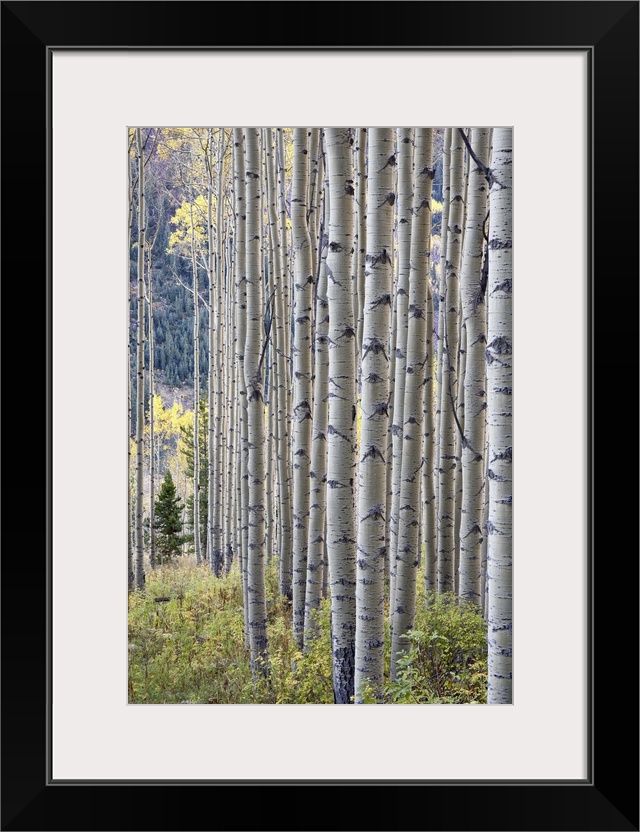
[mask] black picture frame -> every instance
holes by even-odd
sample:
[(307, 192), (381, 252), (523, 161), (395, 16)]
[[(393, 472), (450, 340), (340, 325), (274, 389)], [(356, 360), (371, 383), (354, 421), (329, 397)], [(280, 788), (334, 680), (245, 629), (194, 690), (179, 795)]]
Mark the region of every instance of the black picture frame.
[[(629, 394), (636, 402), (638, 278), (638, 2), (424, 2), (411, 4), (412, 25), (408, 31), (392, 24), (403, 4), (340, 3), (340, 28), (319, 25), (283, 30), (283, 15), (292, 19), (292, 6), (283, 3), (99, 2), (2, 2), (3, 211), (5, 308), (26, 310), (32, 331), (41, 333), (45, 363), (32, 367), (28, 412), (15, 432), (21, 446), (11, 470), (11, 493), (28, 496), (28, 511), (47, 518), (41, 538), (19, 533), (20, 546), (6, 546), (2, 563), (2, 730), (2, 830), (247, 829), (638, 830), (638, 560), (635, 533), (637, 513), (629, 504), (621, 476), (637, 455), (635, 420), (623, 411)], [(53, 48), (238, 48), (238, 31), (245, 49), (284, 48), (462, 49), (585, 49), (590, 58), (589, 214), (590, 218), (588, 403), (589, 575), (589, 772), (585, 782), (543, 781), (285, 781), (215, 783), (203, 781), (58, 782), (49, 780), (51, 491), (51, 228), (48, 156), (50, 132), (50, 61)], [(23, 364), (5, 361), (6, 389), (25, 390)], [(28, 252), (29, 276), (15, 280), (15, 252)], [(29, 193), (29, 214), (12, 210), (20, 194)], [(223, 8), (225, 25), (201, 25)]]

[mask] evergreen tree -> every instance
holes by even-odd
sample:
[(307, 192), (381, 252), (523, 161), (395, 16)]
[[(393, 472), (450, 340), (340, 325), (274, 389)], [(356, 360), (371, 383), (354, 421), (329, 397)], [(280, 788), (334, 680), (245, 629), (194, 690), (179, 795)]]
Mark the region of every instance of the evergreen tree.
[(170, 560), (172, 556), (180, 554), (182, 543), (182, 515), (183, 507), (181, 498), (177, 495), (176, 488), (170, 470), (167, 470), (155, 504), (156, 549), (161, 563), (165, 559)]
[[(200, 461), (199, 470), (199, 510), (198, 514), (199, 522), (200, 551), (201, 557), (205, 557), (207, 542), (208, 513), (208, 481), (206, 465), (203, 464), (207, 457), (208, 410), (206, 400), (202, 398), (199, 402), (198, 439)], [(185, 426), (180, 425), (181, 438), (180, 451), (186, 462), (186, 474), (193, 482), (194, 474), (194, 457), (193, 424)], [(188, 502), (186, 523), (191, 530), (190, 534), (185, 536), (185, 542), (194, 544), (195, 536), (193, 532), (194, 520), (194, 502), (192, 497)]]

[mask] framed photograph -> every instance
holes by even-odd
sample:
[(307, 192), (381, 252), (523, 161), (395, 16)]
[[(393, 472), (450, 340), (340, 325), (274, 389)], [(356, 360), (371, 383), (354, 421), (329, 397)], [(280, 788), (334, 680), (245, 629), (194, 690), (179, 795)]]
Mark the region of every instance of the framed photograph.
[[(623, 412), (635, 323), (620, 314), (619, 301), (637, 311), (638, 143), (638, 2), (306, 4), (304, 33), (288, 35), (296, 8), (282, 4), (2, 2), (5, 229), (5, 289), (16, 269), (13, 251), (27, 253), (27, 272), (8, 308), (28, 312), (38, 299), (47, 375), (34, 403), (17, 365), (12, 379), (34, 419), (33, 436), (47, 436), (37, 461), (47, 461), (36, 511), (48, 519), (30, 558), (4, 548), (3, 829), (289, 829), (638, 830), (637, 654), (637, 554), (628, 555), (626, 485), (628, 421)], [(207, 126), (277, 128), (356, 127), (428, 126), (429, 141), (445, 142), (445, 124), (513, 131), (513, 448), (513, 700), (501, 707), (461, 707), (462, 699), (443, 697), (430, 707), (397, 697), (382, 708), (332, 708), (320, 697), (272, 708), (263, 700), (221, 699), (155, 698), (127, 672), (127, 655), (147, 643), (127, 637), (126, 551), (131, 511), (127, 511), (127, 349), (129, 322), (142, 294), (129, 307), (127, 269), (136, 269), (136, 163), (165, 130), (190, 128), (203, 150), (201, 174), (233, 140), (233, 132)], [(186, 278), (196, 232), (184, 181), (171, 195), (173, 230), (192, 235), (170, 263), (187, 299), (198, 287)], [(183, 146), (167, 132), (161, 163), (180, 169)], [(460, 140), (459, 156), (475, 160), (474, 133), (449, 128)], [(25, 495), (33, 494), (33, 473), (21, 455), (17, 464)], [(149, 605), (154, 620), (170, 607), (160, 589)], [(254, 131), (264, 150), (266, 178), (271, 132)], [(232, 660), (225, 674), (241, 673)]]

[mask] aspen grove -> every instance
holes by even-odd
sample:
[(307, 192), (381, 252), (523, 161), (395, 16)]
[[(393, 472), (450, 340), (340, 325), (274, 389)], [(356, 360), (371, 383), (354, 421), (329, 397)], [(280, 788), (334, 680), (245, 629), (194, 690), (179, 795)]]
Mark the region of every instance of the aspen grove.
[(512, 130), (482, 127), (134, 128), (129, 133), (127, 166), (129, 187), (128, 497), (129, 701), (135, 703), (511, 704), (512, 691)]

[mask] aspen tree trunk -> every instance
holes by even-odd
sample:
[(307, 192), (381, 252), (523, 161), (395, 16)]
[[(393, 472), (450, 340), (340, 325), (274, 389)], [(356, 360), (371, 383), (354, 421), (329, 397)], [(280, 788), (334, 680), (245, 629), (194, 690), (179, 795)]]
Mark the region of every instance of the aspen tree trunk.
[(440, 266), (440, 278), (438, 296), (438, 309), (436, 383), (436, 439), (434, 480), (437, 506), (439, 512), (440, 497), (439, 490), (440, 468), (440, 430), (442, 399), (442, 371), (443, 363), (445, 295), (446, 279), (446, 264), (449, 208), (450, 198), (450, 168), (451, 128), (445, 128), (443, 142), (443, 190), (441, 227)]
[[(395, 542), (396, 535), (391, 536), (391, 521), (393, 501), (393, 437), (394, 415), (395, 382), (396, 360), (397, 328), (396, 324), (397, 312), (398, 264), (397, 251), (394, 255), (394, 273), (391, 294), (392, 298), (391, 325), (389, 336), (389, 411), (387, 440), (385, 453), (386, 465), (386, 488), (385, 516), (387, 520), (385, 527), (385, 589), (388, 585), (391, 598), (391, 575), (393, 560), (391, 556), (391, 549), (392, 537)], [(397, 180), (394, 187), (397, 191)]]
[(357, 192), (356, 196), (357, 204), (357, 274), (356, 278), (357, 288), (357, 329), (356, 348), (357, 354), (361, 355), (363, 326), (363, 308), (365, 292), (365, 283), (367, 240), (367, 166), (366, 160), (367, 140), (367, 128), (357, 128), (356, 133), (356, 184)]
[(282, 594), (291, 598), (291, 566), (292, 520), (290, 463), (289, 449), (290, 445), (288, 408), (289, 396), (289, 375), (286, 334), (288, 322), (285, 318), (285, 298), (281, 235), (278, 225), (277, 198), (275, 167), (275, 153), (272, 130), (268, 127), (265, 132), (267, 179), (267, 197), (270, 240), (273, 264), (273, 284), (274, 288), (272, 333), (276, 360), (276, 374), (274, 388), (277, 411), (277, 462), (279, 503), (278, 516), (279, 522), (278, 541), (280, 554), (279, 571), (279, 587)]
[(489, 454), (488, 478), (491, 482), (489, 507), (487, 568), (488, 598), (488, 704), (508, 704), (512, 702), (512, 357), (512, 133), (510, 128), (495, 128), (493, 132), (492, 179), (489, 196), (490, 218), (488, 297), (489, 314), (486, 356), (487, 368)]
[[(485, 432), (487, 399), (485, 351), (486, 345), (486, 317), (485, 288), (482, 284), (483, 232), (486, 217), (487, 187), (485, 173), (474, 160), (470, 160), (467, 221), (463, 245), (463, 256), (460, 280), (461, 302), (466, 332), (466, 354), (464, 384), (465, 418), (462, 448), (462, 508), (460, 528), (459, 596), (482, 606), (481, 586), (483, 525), (483, 515), (485, 492)], [(472, 128), (469, 141), (476, 155), (486, 168), (489, 154), (489, 130)]]
[[(269, 333), (265, 351), (266, 404), (267, 432), (266, 457), (266, 476), (265, 483), (267, 499), (266, 508), (266, 524), (267, 560), (269, 563), (275, 550), (274, 527), (274, 503), (277, 495), (276, 491), (273, 460), (273, 450), (276, 439), (274, 414), (275, 410), (275, 386), (273, 337), (272, 302), (269, 306), (268, 316), (270, 320), (269, 327)], [(269, 280), (265, 286), (267, 296), (271, 298), (271, 289), (272, 259), (268, 254), (268, 268)]]
[(455, 429), (455, 461), (456, 465), (454, 481), (454, 501), (455, 505), (454, 518), (454, 593), (459, 594), (460, 532), (462, 503), (462, 440), (465, 428), (465, 411), (464, 386), (466, 363), (466, 353), (467, 335), (461, 314), (459, 320), (459, 341), (457, 379), (457, 390), (456, 413), (457, 417)]
[(215, 466), (216, 444), (215, 426), (216, 376), (215, 371), (216, 355), (215, 336), (217, 325), (215, 307), (215, 248), (213, 214), (214, 191), (213, 180), (213, 128), (208, 129), (208, 156), (205, 160), (208, 175), (207, 210), (208, 249), (207, 266), (209, 288), (208, 297), (209, 310), (208, 319), (208, 450), (207, 466), (208, 482), (207, 521), (208, 525), (207, 544), (207, 557), (211, 570), (216, 574), (216, 558), (215, 547), (216, 529), (214, 516), (216, 500), (216, 489)]
[(134, 569), (134, 547), (133, 530), (135, 525), (132, 510), (131, 456), (132, 406), (131, 383), (131, 346), (129, 337), (127, 348), (128, 399), (127, 406), (127, 480), (127, 518), (128, 540), (127, 565), (128, 577), (128, 590), (132, 591), (134, 587), (135, 576)]
[(408, 326), (406, 353), (406, 375), (402, 430), (403, 440), (395, 594), (393, 598), (393, 624), (391, 658), (391, 677), (396, 679), (398, 655), (409, 648), (406, 634), (412, 629), (415, 619), (417, 571), (419, 563), (419, 527), (421, 516), (420, 488), (422, 472), (423, 407), (422, 395), (425, 378), (432, 362), (427, 335), (428, 305), (430, 286), (428, 281), (431, 220), (431, 193), (433, 177), (433, 130), (419, 127), (415, 136), (415, 178), (411, 227)]
[[(305, 597), (304, 647), (308, 650), (317, 628), (313, 620), (313, 612), (319, 609), (322, 593), (322, 575), (325, 544), (327, 462), (327, 437), (329, 392), (328, 388), (329, 374), (328, 332), (329, 328), (326, 261), (328, 239), (321, 240), (322, 258), (317, 290), (315, 341), (315, 369), (313, 403), (310, 502), (308, 543), (307, 578)], [(328, 196), (325, 190), (325, 213)]]
[(272, 345), (270, 329), (270, 320), (272, 316), (271, 293), (271, 273), (270, 250), (265, 251), (265, 236), (268, 244), (268, 225), (265, 227), (265, 205), (266, 175), (263, 130), (258, 130), (259, 152), (260, 186), (259, 215), (260, 219), (259, 232), (259, 252), (261, 279), (265, 301), (263, 305), (263, 316), (264, 339), (262, 353), (264, 372), (263, 402), (265, 410), (265, 432), (266, 436), (265, 447), (265, 551), (266, 563), (270, 561), (273, 544), (273, 502), (275, 495), (273, 480), (273, 470), (271, 462), (274, 437), (273, 433), (271, 384), (273, 379), (271, 371), (272, 355)]
[[(249, 536), (250, 512), (249, 504), (250, 496), (248, 466), (249, 451), (248, 408), (245, 403), (244, 412), (241, 424), (241, 488), (242, 510), (242, 550), (243, 554), (242, 565), (242, 579), (245, 637), (245, 648), (250, 649), (249, 618), (249, 606), (248, 573), (249, 549), (250, 538)], [(245, 384), (244, 376), (241, 383)], [(247, 394), (245, 390), (245, 402)]]
[(292, 416), (290, 407), (291, 397), (291, 353), (290, 336), (291, 328), (287, 228), (286, 222), (284, 130), (279, 127), (276, 132), (279, 188), (279, 215), (280, 221), (278, 231), (281, 268), (279, 274), (279, 286), (275, 298), (277, 322), (281, 325), (278, 332), (279, 368), (279, 382), (280, 388), (278, 398), (280, 410), (279, 416), (280, 452), (279, 469), (284, 503), (282, 507), (282, 543), (280, 553), (279, 576), (279, 591), (285, 597), (292, 601), (292, 545), (293, 535), (291, 442)]
[(334, 702), (338, 704), (350, 704), (354, 693), (355, 621), (355, 561), (356, 523), (354, 499), (354, 479), (356, 471), (356, 363), (353, 342), (356, 335), (353, 311), (351, 277), (351, 253), (354, 229), (354, 200), (351, 131), (347, 128), (327, 128), (325, 132), (329, 181), (329, 242), (326, 262), (329, 315), (329, 412), (327, 432), (327, 553), (329, 565), (329, 590), (331, 598), (331, 623)]
[[(455, 457), (456, 465), (454, 491), (455, 509), (455, 530), (454, 534), (455, 546), (454, 593), (459, 595), (460, 543), (460, 531), (462, 507), (462, 451), (464, 431), (464, 409), (465, 405), (464, 384), (466, 361), (466, 330), (462, 307), (462, 303), (460, 299), (459, 310), (459, 332), (460, 336), (457, 371), (457, 403), (456, 407), (457, 419), (456, 444)], [(460, 268), (462, 270), (465, 234), (467, 223), (467, 204), (469, 183), (470, 161), (470, 155), (465, 148), (464, 155), (464, 182), (462, 231), (460, 240), (461, 260)], [(458, 128), (468, 141), (470, 133), (470, 128)]]
[(137, 341), (136, 425), (136, 492), (135, 515), (135, 586), (139, 591), (145, 588), (144, 560), (143, 511), (144, 425), (144, 306), (145, 301), (144, 280), (145, 218), (144, 171), (143, 145), (140, 128), (136, 128), (136, 137), (138, 160), (138, 248)]
[(392, 439), (392, 491), (391, 512), (389, 519), (390, 543), (389, 563), (390, 569), (390, 619), (393, 628), (394, 597), (396, 573), (396, 562), (399, 528), (400, 484), (404, 432), (403, 425), (408, 319), (412, 205), (414, 184), (413, 179), (414, 132), (412, 128), (399, 128), (397, 132), (398, 160), (398, 197), (397, 204), (398, 238), (398, 277), (395, 301), (395, 358)]
[(246, 128), (245, 134), (246, 170), (246, 260), (247, 304), (247, 326), (244, 359), (244, 370), (247, 396), (248, 428), (249, 533), (247, 574), (248, 618), (252, 672), (255, 676), (268, 674), (268, 647), (265, 579), (265, 510), (266, 504), (265, 481), (265, 416), (261, 359), (263, 331), (263, 292), (260, 256), (261, 219), (260, 214), (261, 178), (260, 173), (259, 132), (253, 128)]
[(460, 239), (462, 231), (464, 178), (463, 155), (463, 144), (458, 131), (454, 130), (451, 135), (451, 158), (449, 208), (447, 239), (447, 254), (445, 272), (444, 313), (441, 397), (438, 529), (438, 592), (450, 592), (454, 590), (455, 526), (455, 433), (457, 429), (455, 422), (454, 407), (457, 394), (457, 358), (459, 343), (459, 291)]
[[(236, 404), (235, 415), (235, 419), (237, 443), (235, 447), (234, 464), (234, 485), (235, 493), (234, 508), (235, 550), (241, 581), (242, 582), (243, 533), (242, 522), (242, 464), (241, 441), (240, 404), (239, 399)], [(238, 368), (237, 363), (234, 363), (234, 374), (238, 376)], [(236, 327), (236, 344), (237, 342), (237, 325)], [(239, 386), (236, 379), (236, 388)]]
[(235, 450), (237, 443), (236, 418), (237, 402), (236, 391), (235, 356), (236, 330), (234, 306), (234, 294), (229, 290), (233, 267), (231, 246), (229, 242), (228, 225), (227, 221), (225, 238), (226, 240), (225, 305), (227, 312), (227, 332), (231, 332), (231, 339), (226, 342), (226, 381), (225, 386), (229, 391), (229, 397), (227, 406), (229, 429), (228, 433), (229, 437), (227, 452), (226, 469), (227, 482), (225, 492), (228, 496), (226, 500), (225, 559), (225, 574), (229, 574), (232, 567), (234, 554), (237, 549), (234, 543), (235, 533), (236, 490), (234, 481), (235, 465)]
[(236, 327), (237, 331), (236, 352), (236, 361), (238, 377), (240, 440), (239, 476), (240, 482), (241, 569), (243, 592), (243, 602), (245, 621), (245, 647), (249, 647), (248, 573), (249, 519), (249, 491), (247, 469), (247, 462), (249, 454), (248, 440), (247, 389), (245, 381), (244, 361), (247, 326), (247, 273), (246, 240), (245, 157), (243, 132), (241, 128), (234, 128), (234, 173), (236, 210), (235, 216), (236, 274), (235, 288), (236, 292)]
[[(394, 181), (393, 190), (396, 195), (395, 204), (396, 212), (394, 220), (394, 235), (393, 270), (391, 294), (392, 299), (390, 328), (388, 337), (389, 351), (389, 406), (387, 443), (385, 451), (386, 467), (386, 498), (384, 515), (386, 520), (385, 527), (385, 585), (390, 587), (391, 560), (390, 555), (391, 547), (390, 535), (393, 499), (393, 435), (397, 334), (397, 294), (399, 279), (400, 258), (399, 253), (399, 241), (401, 234), (399, 225), (400, 207), (399, 203), (400, 199), (398, 191), (399, 185), (399, 151), (398, 128), (396, 128), (395, 162), (394, 169)], [(409, 178), (409, 203), (408, 210), (411, 211), (411, 193), (413, 173), (413, 130), (411, 136), (411, 170)], [(396, 526), (393, 531), (398, 531)]]
[[(128, 590), (132, 591), (135, 583), (134, 560), (134, 540), (135, 518), (133, 512), (132, 487), (131, 478), (132, 462), (131, 443), (133, 418), (132, 409), (131, 354), (131, 337), (129, 333), (127, 345), (127, 378), (128, 382), (127, 393), (127, 476), (127, 549)], [(131, 253), (131, 243), (134, 212), (134, 202), (135, 184), (133, 174), (133, 163), (131, 153), (129, 153), (129, 171), (131, 186), (129, 192), (128, 250)], [(130, 130), (130, 151), (133, 146), (133, 143), (137, 137), (135, 131), (132, 135)]]
[(284, 332), (285, 338), (284, 350), (287, 359), (291, 364), (291, 346), (290, 342), (291, 326), (291, 308), (289, 268), (289, 257), (287, 225), (286, 196), (286, 174), (284, 140), (284, 128), (277, 128), (278, 152), (278, 173), (279, 183), (281, 248), (282, 262), (282, 276), (283, 304), (285, 320)]
[(384, 667), (384, 601), (386, 466), (385, 456), (388, 426), (389, 363), (387, 352), (393, 276), (393, 229), (395, 194), (393, 188), (393, 177), (395, 160), (393, 129), (372, 127), (369, 131), (369, 157), (366, 272), (361, 363), (361, 407), (362, 415), (360, 453), (358, 506), (355, 685), (356, 701), (361, 701), (362, 686), (366, 683), (376, 699), (381, 699)]
[[(317, 274), (318, 252), (318, 229), (317, 214), (319, 203), (320, 182), (319, 175), (319, 158), (320, 130), (316, 128), (309, 128), (309, 155), (310, 159), (309, 172), (309, 191), (307, 219), (311, 244), (311, 256), (314, 274)], [(314, 303), (314, 317), (315, 315), (315, 301)]]
[(149, 294), (149, 423), (149, 443), (150, 451), (149, 474), (150, 507), (149, 512), (150, 566), (153, 570), (156, 564), (155, 537), (155, 440), (154, 407), (155, 386), (154, 381), (154, 345), (153, 322), (153, 277), (151, 249), (148, 256)]
[(225, 519), (224, 538), (224, 574), (228, 575), (233, 564), (233, 556), (236, 551), (235, 538), (236, 489), (235, 478), (235, 461), (237, 441), (236, 420), (237, 401), (236, 393), (235, 354), (236, 347), (235, 294), (231, 290), (233, 275), (232, 251), (229, 230), (228, 217), (225, 221), (224, 249), (225, 253), (224, 289), (224, 304), (226, 319), (226, 331), (231, 337), (225, 339), (225, 363), (224, 389), (229, 391), (225, 410), (228, 428), (225, 432), (227, 436), (226, 457)]
[(224, 488), (225, 456), (225, 444), (223, 394), (223, 353), (226, 340), (226, 326), (223, 311), (223, 286), (224, 282), (223, 265), (223, 178), (224, 148), (224, 129), (220, 126), (218, 136), (216, 206), (216, 312), (215, 319), (216, 327), (215, 360), (214, 364), (215, 374), (215, 423), (214, 488), (213, 558), (213, 564), (216, 575), (221, 574), (223, 563), (223, 533), (222, 529), (223, 507), (226, 500)]
[[(424, 582), (426, 605), (430, 604), (430, 596), (437, 587), (437, 525), (435, 479), (434, 474), (437, 443), (438, 438), (435, 432), (434, 403), (435, 380), (434, 375), (434, 301), (431, 281), (429, 277), (430, 266), (428, 261), (427, 268), (427, 278), (429, 290), (427, 295), (426, 318), (426, 346), (423, 393), (423, 427), (422, 510), (421, 543), (424, 547)], [(428, 252), (430, 256), (431, 238), (431, 226), (430, 226)]]
[(293, 506), (294, 531), (293, 540), (293, 629), (296, 642), (300, 647), (303, 643), (305, 591), (306, 587), (308, 531), (312, 405), (312, 340), (313, 266), (311, 258), (311, 244), (306, 218), (306, 206), (309, 163), (308, 150), (308, 131), (304, 128), (294, 128), (294, 157), (291, 206), (294, 255), (295, 308), (294, 381), (294, 473)]
[(200, 466), (199, 431), (199, 405), (200, 395), (199, 372), (199, 315), (198, 284), (193, 213), (193, 205), (191, 204), (190, 214), (191, 232), (191, 246), (194, 302), (194, 326), (193, 330), (194, 358), (194, 419), (193, 446), (194, 460), (193, 495), (194, 504), (193, 515), (194, 550), (197, 565), (201, 563), (200, 523), (199, 514)]
[(490, 481), (488, 478), (488, 429), (486, 429), (486, 438), (484, 450), (485, 452), (484, 457), (485, 461), (484, 470), (484, 491), (482, 532), (481, 555), (481, 576), (480, 593), (483, 616), (486, 620), (488, 610), (487, 591), (488, 587), (487, 576), (487, 563), (488, 537), (487, 524), (489, 516), (490, 486)]

